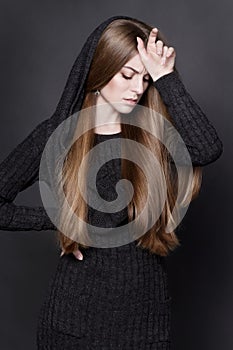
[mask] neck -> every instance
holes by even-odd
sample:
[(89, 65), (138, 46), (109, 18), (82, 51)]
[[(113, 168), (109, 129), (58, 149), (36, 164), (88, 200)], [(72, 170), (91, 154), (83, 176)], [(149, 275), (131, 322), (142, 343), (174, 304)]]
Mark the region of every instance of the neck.
[(115, 110), (111, 104), (106, 102), (105, 99), (101, 96), (99, 96), (96, 103), (96, 112), (95, 123), (96, 127), (95, 128), (95, 132), (104, 133), (116, 133), (121, 131), (121, 120), (119, 112)]

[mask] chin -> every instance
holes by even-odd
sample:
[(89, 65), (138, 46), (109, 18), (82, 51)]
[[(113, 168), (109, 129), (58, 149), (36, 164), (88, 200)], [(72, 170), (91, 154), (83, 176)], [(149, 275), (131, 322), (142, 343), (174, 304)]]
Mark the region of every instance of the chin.
[(123, 104), (121, 105), (123, 106), (118, 106), (117, 110), (116, 108), (117, 112), (118, 112), (122, 114), (127, 114), (131, 112), (132, 112), (132, 111), (135, 107), (137, 105), (131, 106), (127, 106)]

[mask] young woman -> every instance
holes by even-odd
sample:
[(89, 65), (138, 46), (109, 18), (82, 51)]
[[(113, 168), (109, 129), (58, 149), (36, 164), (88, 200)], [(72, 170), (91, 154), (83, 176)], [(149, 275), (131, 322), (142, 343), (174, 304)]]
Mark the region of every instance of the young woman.
[[(56, 271), (51, 281), (39, 316), (37, 338), (38, 349), (144, 349), (171, 349), (171, 297), (168, 290), (168, 281), (164, 258), (180, 244), (174, 230), (167, 234), (166, 229), (176, 201), (178, 179), (172, 165), (171, 156), (162, 142), (152, 136), (148, 131), (156, 129), (158, 125), (145, 114), (148, 109), (157, 112), (173, 125), (186, 145), (193, 169), (192, 183), (187, 185), (184, 193), (192, 192), (191, 200), (197, 196), (201, 185), (202, 167), (218, 159), (222, 153), (223, 147), (214, 127), (186, 90), (175, 65), (176, 52), (167, 42), (159, 30), (133, 18), (125, 16), (114, 16), (99, 25), (88, 38), (73, 66), (55, 113), (48, 119), (39, 124), (22, 143), (17, 146), (2, 163), (0, 168), (1, 230), (57, 230), (57, 235), (62, 252)], [(67, 153), (62, 171), (65, 195), (72, 209), (81, 219), (96, 228), (120, 228), (124, 231), (140, 215), (139, 228), (143, 228), (137, 239), (113, 246), (88, 245), (84, 230), (80, 229), (75, 237), (70, 235), (70, 216), (65, 209), (61, 211), (59, 229), (52, 221), (44, 207), (15, 206), (13, 201), (17, 194), (38, 180), (41, 156), (48, 139), (60, 124), (77, 111), (84, 111), (92, 106), (94, 113), (94, 127), (84, 132), (89, 121), (80, 115), (77, 126), (82, 136), (75, 140)], [(130, 180), (134, 190), (132, 198), (124, 208), (115, 212), (99, 210), (86, 203), (77, 185), (77, 177), (83, 157), (95, 146), (100, 146), (105, 141), (111, 141), (106, 151), (111, 159), (101, 166), (96, 177), (96, 185), (101, 197), (110, 204), (117, 198), (117, 182), (121, 179)], [(147, 180), (138, 166), (129, 160), (114, 156), (115, 146), (127, 138), (147, 147), (157, 158), (166, 180), (166, 199), (160, 215), (153, 225), (147, 225), (153, 215), (154, 207), (150, 207), (141, 215), (146, 202), (147, 190)], [(164, 188), (157, 186), (157, 170), (152, 175), (159, 198)], [(81, 171), (81, 182), (90, 186), (88, 174)], [(152, 169), (146, 156), (144, 163), (146, 169)], [(146, 123), (146, 128), (140, 128), (138, 122)], [(130, 115), (136, 118), (129, 124)], [(99, 152), (97, 158), (103, 155)]]

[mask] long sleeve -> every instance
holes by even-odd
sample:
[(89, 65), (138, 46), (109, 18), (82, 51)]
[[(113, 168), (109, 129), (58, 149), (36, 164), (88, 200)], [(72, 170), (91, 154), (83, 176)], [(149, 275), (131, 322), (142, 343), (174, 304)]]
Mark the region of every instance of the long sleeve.
[(16, 146), (0, 164), (0, 229), (3, 230), (13, 231), (42, 230), (56, 230), (56, 226), (53, 225), (43, 206), (34, 207), (26, 206), (16, 206), (13, 202), (18, 193), (30, 186), (36, 181), (38, 180), (39, 172), (39, 166), (41, 157), (46, 140), (48, 127), (48, 118), (38, 125), (20, 144)]
[(174, 71), (161, 77), (157, 80), (153, 82), (154, 87), (156, 88), (168, 110), (168, 111), (174, 122), (176, 128), (183, 140), (189, 152), (192, 163), (195, 166), (203, 166), (213, 162), (219, 158), (223, 151), (223, 145), (221, 140), (220, 140), (214, 127), (200, 108), (187, 91), (177, 72)]

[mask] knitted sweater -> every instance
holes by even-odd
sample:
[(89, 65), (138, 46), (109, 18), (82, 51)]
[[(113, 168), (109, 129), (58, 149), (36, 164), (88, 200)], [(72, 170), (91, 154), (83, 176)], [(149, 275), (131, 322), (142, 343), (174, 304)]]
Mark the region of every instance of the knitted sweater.
[[(171, 350), (171, 306), (172, 299), (169, 292), (165, 258), (136, 246), (136, 240), (127, 244), (112, 248), (101, 248), (91, 247), (82, 251), (84, 257), (83, 261), (77, 261), (73, 254), (63, 255), (60, 259), (57, 268), (48, 288), (46, 296), (39, 315), (37, 331), (37, 340), (38, 350), (48, 349), (53, 350), (74, 349), (93, 350), (114, 350), (118, 349), (131, 350)], [(182, 83), (175, 73), (170, 73), (156, 81), (154, 85), (159, 91), (176, 123), (177, 128), (187, 145), (193, 164), (198, 165), (204, 165), (214, 161), (219, 157), (222, 151), (222, 144), (213, 127), (204, 114), (186, 91)], [(97, 172), (96, 184), (99, 195), (110, 201), (116, 199), (116, 184), (121, 176), (121, 158), (111, 158)], [(89, 207), (89, 221), (93, 226), (110, 227), (120, 226), (127, 224), (127, 208), (115, 213), (103, 213)], [(121, 132), (108, 135), (96, 134), (96, 144), (111, 139), (117, 139), (121, 137)], [(108, 151), (111, 155), (111, 144)]]
[[(168, 292), (168, 280), (163, 264), (164, 258), (137, 247), (135, 241), (122, 246), (104, 249), (92, 247), (83, 251), (84, 261), (78, 261), (73, 254), (63, 255), (60, 259), (54, 275), (51, 280), (38, 322), (37, 343), (39, 349), (62, 350), (66, 349), (125, 350), (170, 350), (170, 313), (171, 299)], [(81, 108), (85, 91), (85, 83), (98, 40), (107, 25), (117, 18), (130, 18), (126, 16), (115, 16), (100, 24), (90, 35), (84, 45), (72, 68), (62, 95), (55, 112), (52, 117), (43, 121), (19, 144), (11, 152), (0, 164), (0, 229), (12, 231), (53, 230), (57, 229), (50, 219), (43, 206), (35, 207), (15, 204), (14, 201), (18, 193), (24, 190), (39, 180), (39, 167), (42, 153), (48, 138), (57, 126), (70, 115)], [(219, 158), (223, 150), (223, 146), (213, 125), (187, 91), (178, 74), (174, 71), (161, 77), (153, 83), (165, 104), (177, 130), (185, 142), (194, 166), (203, 166), (211, 163)], [(97, 178), (97, 189), (106, 200), (113, 200), (116, 194), (115, 186), (120, 174), (120, 159), (113, 159), (102, 167)], [(99, 212), (90, 208), (89, 220), (92, 224), (107, 227), (123, 225), (127, 219), (126, 209), (114, 214)], [(120, 133), (113, 135), (97, 135), (97, 142), (121, 136)]]
[[(13, 202), (18, 193), (29, 187), (38, 180), (38, 170), (40, 162), (41, 153), (38, 152), (39, 146), (43, 139), (47, 120), (37, 126), (21, 143), (17, 145), (3, 161), (0, 165), (0, 229), (12, 231), (45, 230), (57, 230), (56, 226), (52, 223), (43, 206), (34, 207), (22, 205), (15, 205)], [(188, 149), (192, 162), (193, 166), (204, 166), (213, 162), (219, 158), (223, 151), (223, 145), (212, 123), (187, 91), (177, 72), (174, 71), (161, 77), (152, 84), (158, 91), (169, 112), (175, 123), (175, 127), (180, 134)], [(98, 217), (97, 221), (105, 220), (107, 217)], [(96, 212), (92, 211), (91, 215), (96, 217)], [(104, 215), (102, 212), (97, 215)], [(103, 178), (106, 175), (102, 173)]]

